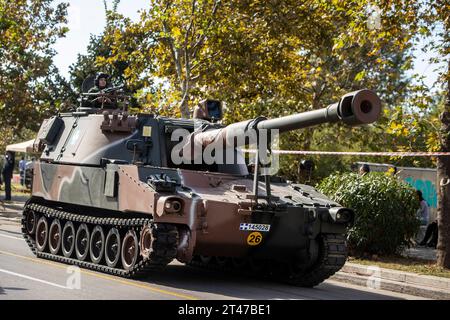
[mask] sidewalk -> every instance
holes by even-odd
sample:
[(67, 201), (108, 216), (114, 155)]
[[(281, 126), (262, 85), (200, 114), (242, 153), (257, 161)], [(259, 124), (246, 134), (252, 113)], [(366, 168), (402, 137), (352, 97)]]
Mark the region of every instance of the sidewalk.
[(403, 253), (401, 255), (407, 258), (416, 258), (424, 260), (432, 261), (436, 261), (437, 259), (436, 253), (436, 249), (428, 247), (413, 247), (411, 248), (405, 249)]
[[(335, 280), (355, 284), (371, 288), (375, 288), (414, 295), (420, 297), (435, 299), (450, 299), (450, 278), (424, 275), (391, 269), (377, 267), (375, 260), (371, 266), (347, 262), (345, 266), (332, 278)], [(429, 261), (437, 261), (436, 249), (418, 246), (405, 249), (401, 254), (403, 257), (419, 259)]]
[(23, 196), (12, 196), (12, 201), (0, 201), (0, 216), (7, 218), (16, 219), (20, 219), (20, 216), (24, 205), (29, 196), (25, 195)]
[(381, 268), (377, 266), (368, 266), (347, 262), (343, 268), (330, 279), (353, 284), (375, 289), (380, 289), (423, 297), (433, 299), (446, 300), (450, 299), (450, 278), (422, 275), (389, 269)]

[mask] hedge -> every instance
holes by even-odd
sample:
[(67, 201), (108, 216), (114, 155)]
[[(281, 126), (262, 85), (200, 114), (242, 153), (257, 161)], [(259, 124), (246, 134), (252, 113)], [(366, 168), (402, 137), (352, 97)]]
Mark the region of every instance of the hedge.
[(412, 239), (418, 231), (420, 223), (416, 216), (416, 212), (419, 207), (419, 202), (416, 196), (416, 191), (411, 186), (394, 176), (385, 173), (371, 172), (362, 176), (355, 173), (336, 173), (322, 180), (317, 187), (323, 193), (342, 205), (351, 208), (355, 211), (355, 222), (348, 232), (348, 244), (353, 255), (370, 254), (394, 254), (410, 244)]

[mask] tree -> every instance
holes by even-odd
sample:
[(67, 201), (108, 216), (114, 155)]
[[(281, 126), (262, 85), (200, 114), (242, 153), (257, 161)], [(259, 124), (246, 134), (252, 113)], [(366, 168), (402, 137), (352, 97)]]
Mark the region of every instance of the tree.
[[(367, 24), (367, 8), (371, 1), (326, 2), (315, 0), (306, 1), (299, 5), (298, 1), (260, 1), (254, 0), (222, 2), (212, 1), (185, 1), (152, 2), (151, 8), (142, 14), (140, 23), (125, 23), (125, 29), (113, 34), (113, 50), (119, 59), (125, 55), (136, 56), (132, 64), (136, 73), (145, 77), (156, 77), (169, 82), (179, 100), (182, 113), (187, 117), (186, 100), (195, 101), (201, 96), (213, 95), (226, 98), (230, 105), (236, 106), (231, 120), (265, 112), (270, 116), (280, 114), (280, 108), (286, 106), (294, 111), (303, 111), (310, 105), (314, 108), (321, 107), (346, 91), (364, 86), (385, 88), (383, 94), (394, 98), (392, 83), (397, 82), (399, 89), (405, 80), (402, 76), (411, 63), (405, 56), (409, 41), (416, 30), (410, 20), (415, 19), (417, 7), (406, 4), (389, 5), (389, 1), (376, 1), (386, 10), (385, 19), (378, 29), (370, 29)], [(144, 42), (136, 43), (132, 38), (143, 34), (148, 36)], [(397, 60), (402, 69), (392, 69), (392, 60)], [(238, 104), (245, 105), (247, 111), (240, 114)], [(392, 16), (393, 11), (401, 12), (400, 17)]]
[[(385, 110), (384, 118), (374, 125), (355, 130), (341, 125), (324, 126), (290, 133), (282, 138), (280, 148), (308, 150), (312, 149), (327, 150), (328, 145), (333, 150), (388, 150), (393, 146), (388, 141), (385, 128), (392, 113), (405, 102), (411, 89), (405, 73), (411, 66), (411, 57), (408, 50), (416, 30), (414, 23), (418, 7), (407, 3), (400, 3), (392, 6), (386, 1), (333, 2), (307, 1), (299, 5), (298, 1), (265, 1), (241, 1), (232, 5), (229, 27), (219, 33), (210, 50), (218, 54), (201, 78), (208, 87), (210, 93), (224, 97), (231, 107), (227, 120), (234, 121), (261, 115), (273, 117), (320, 108), (338, 100), (343, 93), (366, 87), (374, 90), (381, 95)], [(291, 174), (296, 171), (294, 157), (282, 157), (282, 173), (290, 178), (296, 178)], [(372, 14), (368, 8), (371, 3), (378, 4), (380, 24), (373, 27), (367, 23), (368, 17)], [(218, 19), (223, 22), (228, 12), (226, 7)]]
[[(439, 51), (442, 61), (447, 61), (447, 66), (446, 70), (442, 75), (442, 83), (447, 89), (444, 109), (440, 117), (441, 122), (440, 133), (440, 143), (442, 152), (450, 152), (450, 3), (445, 0), (437, 0), (435, 1), (425, 1), (424, 19), (425, 25), (429, 30), (429, 32), (437, 30), (437, 34), (440, 40)], [(439, 188), (438, 193), (438, 228), (439, 236), (437, 248), (437, 264), (446, 268), (450, 268), (450, 157), (439, 157), (437, 163)]]
[[(416, 2), (368, 1), (331, 1), (308, 0), (299, 4), (296, 0), (278, 1), (243, 0), (222, 2), (216, 6), (214, 1), (185, 1), (156, 2), (141, 15), (141, 20), (135, 24), (122, 19), (123, 28), (108, 34), (107, 40), (112, 49), (112, 56), (103, 62), (111, 64), (129, 57), (130, 65), (125, 71), (130, 84), (136, 79), (147, 83), (138, 95), (144, 108), (174, 116), (189, 116), (188, 105), (207, 97), (222, 99), (227, 102), (225, 124), (259, 116), (276, 117), (323, 107), (338, 100), (344, 93), (362, 88), (370, 88), (380, 94), (385, 108), (383, 118), (376, 124), (355, 130), (338, 124), (293, 132), (282, 136), (280, 147), (284, 149), (354, 150), (395, 151), (410, 150), (410, 133), (414, 135), (414, 140), (424, 145), (421, 135), (428, 127), (421, 124), (421, 131), (414, 128), (419, 122), (403, 122), (403, 116), (409, 112), (409, 105), (427, 89), (412, 84), (406, 73), (412, 66), (411, 49), (418, 30), (419, 6)], [(292, 173), (296, 172), (294, 156), (282, 157), (282, 174), (295, 179)], [(331, 170), (344, 167), (351, 159), (324, 162), (322, 167)], [(400, 137), (395, 128), (407, 126), (406, 134)], [(389, 133), (385, 127), (393, 127)], [(397, 147), (399, 136), (402, 143)]]
[(59, 76), (57, 70), (52, 64), (52, 59), (55, 53), (52, 46), (58, 38), (64, 36), (67, 30), (63, 25), (66, 21), (66, 13), (67, 4), (63, 3), (54, 6), (51, 0), (26, 0), (10, 1), (0, 0), (0, 128), (10, 127), (15, 132), (20, 132), (24, 127), (36, 129), (39, 125), (43, 112), (51, 108), (59, 108), (62, 104), (59, 93), (48, 89), (65, 82)]
[[(438, 197), (438, 228), (439, 236), (437, 248), (437, 260), (439, 265), (446, 268), (450, 268), (450, 157), (439, 157), (437, 165), (439, 186)], [(442, 113), (440, 118), (442, 123), (441, 128), (441, 152), (450, 152), (450, 71), (448, 71), (447, 74), (447, 94), (445, 106), (445, 111)], [(450, 23), (448, 17), (447, 18), (446, 28), (447, 36), (450, 32)], [(447, 69), (450, 70), (450, 60), (449, 61)]]
[(123, 56), (131, 56), (131, 65), (124, 71), (129, 77), (134, 74), (134, 80), (147, 79), (147, 84), (154, 84), (150, 79), (154, 77), (170, 83), (170, 89), (165, 91), (166, 100), (168, 103), (177, 100), (179, 111), (183, 117), (190, 118), (188, 106), (191, 90), (198, 78), (194, 73), (198, 66), (200, 57), (209, 40), (210, 35), (217, 26), (216, 14), (220, 5), (220, 0), (164, 0), (162, 1), (151, 1), (150, 8), (142, 13), (140, 22), (132, 23), (124, 19), (125, 28), (110, 35), (108, 40), (115, 44), (112, 47), (115, 57), (105, 60), (105, 64), (118, 62)]
[(108, 6), (106, 0), (103, 0), (106, 20), (106, 25), (101, 35), (91, 35), (86, 54), (79, 54), (76, 62), (69, 67), (70, 71), (71, 83), (76, 91), (81, 90), (82, 84), (87, 77), (95, 75), (100, 71), (109, 73), (115, 81), (122, 82), (124, 81), (124, 69), (127, 67), (126, 62), (121, 60), (111, 65), (99, 65), (98, 61), (106, 59), (111, 55), (111, 48), (105, 40), (107, 34), (119, 28), (117, 21), (122, 18), (117, 12), (117, 7), (121, 0), (114, 0), (110, 9)]

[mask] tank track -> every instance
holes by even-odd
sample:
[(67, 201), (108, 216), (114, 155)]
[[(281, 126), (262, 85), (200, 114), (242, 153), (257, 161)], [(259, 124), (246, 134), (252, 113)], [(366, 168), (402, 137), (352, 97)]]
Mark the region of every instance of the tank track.
[[(303, 287), (314, 287), (330, 277), (343, 267), (347, 259), (347, 249), (345, 237), (343, 235), (329, 234), (325, 234), (320, 237), (320, 251), (317, 260), (312, 266), (305, 268), (300, 267), (298, 268), (294, 267), (292, 262), (290, 263), (268, 260), (252, 260), (251, 258), (243, 261), (241, 265), (236, 265), (231, 258), (217, 257), (207, 257), (206, 262), (196, 255), (189, 264), (192, 266), (214, 270), (218, 270), (240, 274), (253, 277), (273, 279), (293, 285)], [(251, 267), (250, 262), (254, 265), (260, 265), (260, 268), (256, 269)]]
[[(146, 275), (150, 272), (156, 270), (160, 270), (173, 260), (177, 256), (178, 235), (178, 231), (175, 225), (167, 224), (153, 224), (151, 219), (145, 218), (136, 218), (96, 217), (73, 213), (61, 210), (57, 210), (46, 206), (34, 203), (27, 203), (23, 211), (22, 220), (22, 233), (28, 245), (33, 253), (39, 258), (51, 260), (72, 265), (76, 265), (80, 267), (127, 278), (138, 278)], [(114, 268), (108, 266), (87, 261), (82, 261), (75, 258), (69, 258), (62, 255), (57, 255), (46, 252), (42, 252), (38, 251), (35, 240), (32, 236), (27, 233), (26, 222), (26, 215), (30, 210), (40, 217), (44, 215), (48, 219), (60, 219), (61, 223), (68, 221), (93, 225), (129, 230), (135, 230), (138, 235), (144, 226), (148, 225), (152, 225), (152, 235), (154, 239), (152, 246), (153, 249), (148, 258), (143, 258), (139, 261), (129, 270)]]
[(294, 285), (305, 287), (312, 287), (319, 284), (333, 275), (343, 267), (347, 259), (348, 254), (345, 237), (343, 235), (331, 234), (321, 236), (321, 248), (317, 262), (310, 268), (304, 272), (291, 272), (288, 276), (287, 282)]

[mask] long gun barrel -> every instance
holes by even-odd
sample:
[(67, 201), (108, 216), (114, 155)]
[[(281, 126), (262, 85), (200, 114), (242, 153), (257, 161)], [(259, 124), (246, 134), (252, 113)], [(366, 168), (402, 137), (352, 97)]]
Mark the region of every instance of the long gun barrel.
[(242, 146), (243, 139), (240, 139), (241, 143), (236, 145), (236, 139), (233, 138), (243, 134), (251, 129), (258, 130), (265, 129), (269, 130), (276, 129), (280, 133), (293, 130), (305, 128), (325, 123), (333, 123), (341, 121), (349, 125), (360, 125), (372, 123), (379, 119), (381, 112), (381, 102), (378, 96), (371, 90), (364, 89), (349, 93), (343, 96), (340, 101), (325, 108), (296, 114), (273, 119), (258, 118), (235, 123), (223, 128), (219, 129), (208, 130), (203, 132), (194, 132), (183, 147), (183, 151), (190, 154), (189, 150), (196, 146), (201, 148), (216, 142), (223, 142), (225, 148)]
[(357, 125), (368, 124), (374, 122), (379, 118), (381, 110), (381, 103), (379, 97), (372, 91), (364, 89), (346, 94), (342, 97), (340, 101), (325, 108), (273, 119), (265, 120), (258, 122), (257, 129), (278, 129), (280, 133), (283, 132), (309, 127), (324, 123), (331, 123), (341, 121), (349, 125)]

